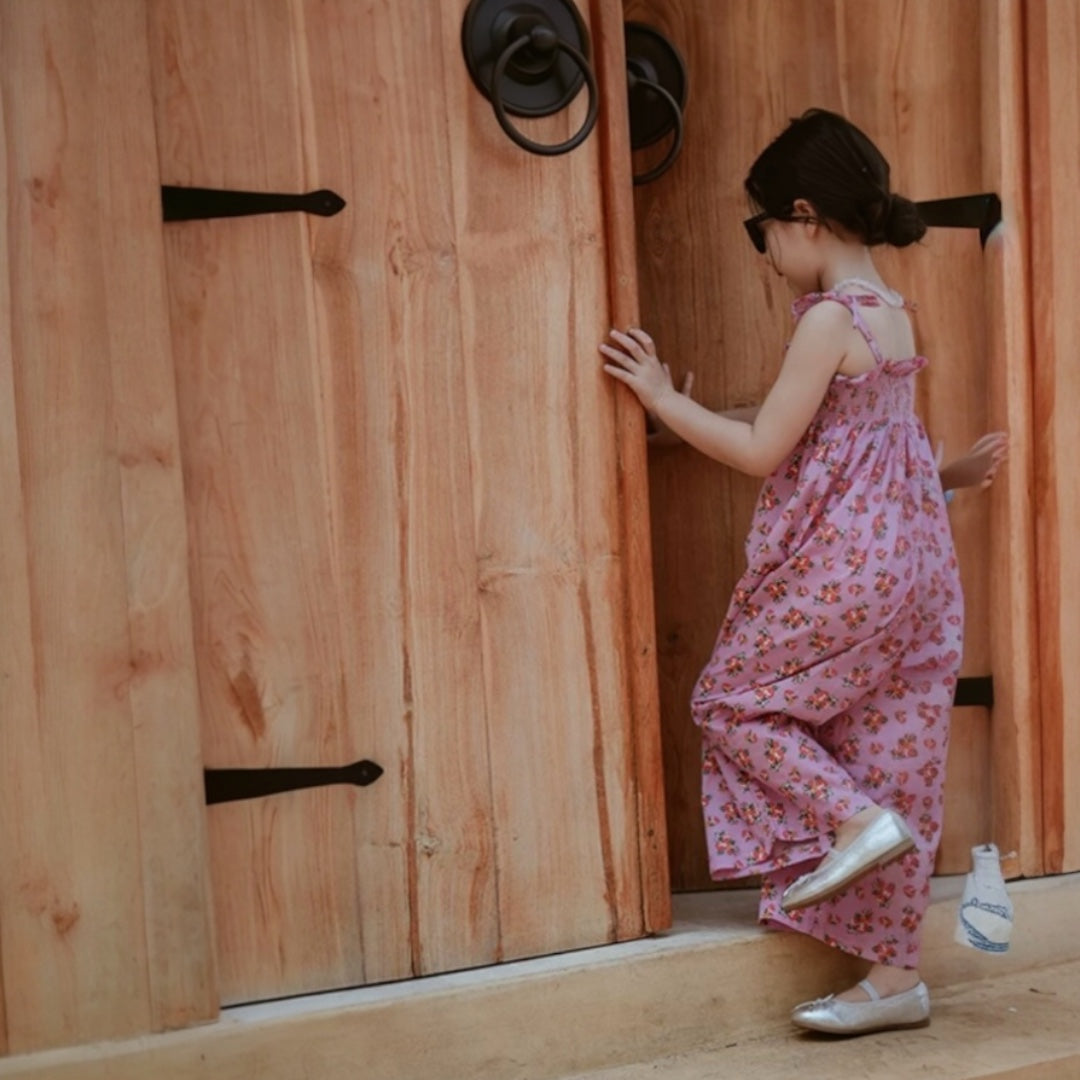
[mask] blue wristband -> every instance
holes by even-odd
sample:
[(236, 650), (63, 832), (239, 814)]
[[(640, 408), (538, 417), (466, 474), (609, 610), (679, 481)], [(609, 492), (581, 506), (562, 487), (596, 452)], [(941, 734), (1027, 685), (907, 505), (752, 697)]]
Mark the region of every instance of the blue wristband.
[(944, 500), (947, 505), (951, 503), (955, 496), (955, 490), (949, 489), (944, 491)]

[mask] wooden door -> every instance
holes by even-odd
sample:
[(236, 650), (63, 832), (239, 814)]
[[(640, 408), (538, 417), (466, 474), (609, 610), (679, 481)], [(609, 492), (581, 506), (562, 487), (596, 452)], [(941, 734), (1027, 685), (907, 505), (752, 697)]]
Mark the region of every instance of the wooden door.
[[(1009, 104), (1018, 100), (1014, 4), (973, 6), (965, 0), (899, 5), (885, 2), (803, 4), (797, 0), (749, 0), (716, 5), (706, 0), (626, 0), (626, 16), (656, 25), (685, 51), (690, 85), (684, 151), (674, 170), (636, 196), (643, 317), (676, 372), (696, 371), (695, 397), (716, 409), (760, 402), (769, 386), (791, 328), (787, 287), (750, 248), (739, 224), (748, 211), (742, 183), (752, 159), (790, 119), (812, 105), (843, 111), (875, 140), (893, 165), (893, 187), (916, 200), (1006, 189), (1009, 239), (996, 238), (985, 253), (971, 230), (933, 230), (919, 246), (881, 258), (886, 276), (921, 306), (916, 319), (920, 347), (932, 363), (919, 380), (919, 410), (933, 439), (955, 456), (986, 430), (1009, 425), (1015, 441), (1010, 484), (999, 483), (990, 495), (960, 494), (951, 511), (968, 610), (963, 676), (993, 675), (998, 694), (993, 716), (982, 706), (954, 710), (939, 872), (967, 870), (971, 845), (995, 838), (1029, 872), (1040, 864), (1031, 797), (1038, 784), (1029, 709), (1033, 656), (1032, 558), (1026, 488), (1028, 405), (1023, 396), (1027, 353), (1012, 349), (1025, 309), (1022, 293), (1002, 302), (1002, 259), (1015, 267), (1022, 191), (1014, 166), (1024, 157)], [(744, 564), (742, 546), (759, 485), (683, 447), (656, 451), (650, 462), (661, 699), (672, 875), (677, 889), (709, 885), (700, 808), (700, 748), (686, 704)]]
[[(166, 226), (165, 248), (190, 544), (190, 573), (207, 767), (330, 766), (367, 757), (385, 770), (370, 788), (327, 787), (209, 808), (208, 823), (221, 996), (229, 1002), (423, 974), (637, 936), (665, 920), (662, 830), (656, 829), (655, 729), (648, 685), (651, 633), (647, 576), (633, 572), (645, 507), (618, 492), (643, 480), (641, 449), (620, 450), (621, 440), (640, 439), (640, 421), (602, 376), (596, 350), (618, 304), (627, 318), (633, 279), (611, 290), (601, 153), (626, 152), (615, 118), (573, 155), (535, 158), (509, 143), (468, 77), (460, 46), (461, 3), (321, 0), (149, 0), (150, 43), (161, 177), (168, 184), (276, 191), (336, 190), (349, 205), (333, 219), (288, 215)], [(565, 114), (533, 125), (534, 138), (564, 139), (584, 115), (584, 93)], [(593, 35), (607, 22), (622, 44), (618, 5), (594, 4)]]
[[(595, 0), (586, 12), (605, 106), (597, 129), (575, 154), (542, 160), (510, 144), (466, 73), (457, 0), (3, 0), (0, 4), (0, 184), (6, 212), (0, 235), (0, 467), (5, 511), (0, 526), (0, 761), (0, 1054), (128, 1036), (213, 1019), (220, 1004), (409, 976), (634, 937), (669, 925), (641, 411), (603, 375), (596, 347), (611, 323), (636, 321), (621, 15), (614, 0)], [(162, 224), (161, 184), (288, 192), (331, 187), (349, 204), (338, 217), (272, 216)], [(202, 768), (340, 765), (364, 757), (385, 770), (369, 788), (334, 786), (206, 807)], [(583, 119), (585, 95), (566, 114), (526, 125), (535, 138), (560, 141)]]

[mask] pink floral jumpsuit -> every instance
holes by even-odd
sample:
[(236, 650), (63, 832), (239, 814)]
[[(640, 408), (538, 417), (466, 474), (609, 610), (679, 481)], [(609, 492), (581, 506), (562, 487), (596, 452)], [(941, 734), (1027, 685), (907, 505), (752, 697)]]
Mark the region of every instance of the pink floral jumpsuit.
[[(814, 420), (793, 452), (764, 483), (747, 541), (748, 568), (738, 584), (711, 657), (693, 690), (692, 715), (703, 736), (703, 802), (711, 875), (716, 880), (762, 875), (760, 920), (773, 927), (794, 929), (872, 961), (915, 968), (941, 825), (948, 724), (962, 648), (963, 602), (950, 526), (931, 445), (913, 410), (914, 376), (926, 359), (885, 360), (858, 308), (887, 302), (885, 296), (810, 293), (792, 307), (796, 318), (825, 298), (845, 304), (878, 363), (860, 376), (836, 375)], [(872, 804), (893, 808), (905, 818), (917, 841), (917, 849), (819, 905), (784, 914), (778, 905), (784, 888), (828, 851), (836, 824)]]

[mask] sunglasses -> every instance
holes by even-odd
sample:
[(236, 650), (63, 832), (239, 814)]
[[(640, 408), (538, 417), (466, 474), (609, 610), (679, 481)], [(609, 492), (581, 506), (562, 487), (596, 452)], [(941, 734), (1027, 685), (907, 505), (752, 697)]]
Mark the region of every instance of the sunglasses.
[(767, 249), (765, 234), (761, 224), (767, 220), (772, 220), (796, 222), (815, 222), (820, 219), (807, 215), (777, 215), (763, 212), (746, 219), (743, 223), (751, 242), (758, 253), (765, 254)]

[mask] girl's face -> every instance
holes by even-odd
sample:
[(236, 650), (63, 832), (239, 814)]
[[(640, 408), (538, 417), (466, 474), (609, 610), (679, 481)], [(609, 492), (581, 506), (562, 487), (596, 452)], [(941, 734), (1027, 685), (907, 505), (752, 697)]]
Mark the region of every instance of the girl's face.
[(824, 268), (824, 255), (821, 242), (822, 222), (814, 213), (814, 208), (804, 199), (797, 199), (792, 210), (792, 220), (769, 218), (761, 222), (761, 229), (765, 234), (765, 252), (771, 267), (785, 278), (796, 294), (810, 293), (821, 287), (822, 272)]
[(789, 221), (770, 219), (762, 224), (766, 242), (766, 255), (772, 268), (786, 279), (796, 293), (801, 294), (819, 289), (823, 267), (821, 246), (817, 241), (821, 226), (819, 220), (812, 216), (812, 208), (807, 207), (810, 213), (803, 213), (796, 208), (797, 217), (803, 219)]

